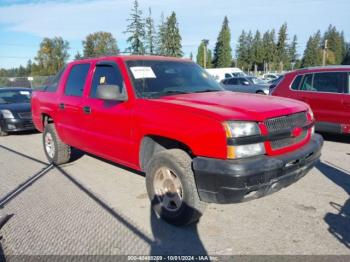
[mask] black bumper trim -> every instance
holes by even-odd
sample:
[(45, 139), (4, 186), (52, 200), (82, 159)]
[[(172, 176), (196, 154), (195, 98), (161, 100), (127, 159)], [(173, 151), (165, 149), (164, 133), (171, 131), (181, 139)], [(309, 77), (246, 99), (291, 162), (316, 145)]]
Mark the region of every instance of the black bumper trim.
[(246, 201), (261, 197), (275, 192), (295, 182), (305, 175), (312, 169), (319, 160), (323, 143), (323, 138), (319, 135), (315, 134), (308, 144), (296, 151), (275, 157), (265, 156), (259, 156), (246, 159), (230, 160), (224, 160), (198, 157), (193, 160), (193, 166), (197, 188), (201, 200), (205, 202), (222, 203), (237, 203)]
[[(35, 130), (35, 127), (32, 120), (30, 119), (20, 119), (16, 118), (14, 119), (2, 119), (0, 120), (0, 124), (3, 130), (7, 132), (15, 132), (24, 131)], [(10, 124), (16, 127), (12, 129), (10, 129), (8, 127), (9, 123)]]

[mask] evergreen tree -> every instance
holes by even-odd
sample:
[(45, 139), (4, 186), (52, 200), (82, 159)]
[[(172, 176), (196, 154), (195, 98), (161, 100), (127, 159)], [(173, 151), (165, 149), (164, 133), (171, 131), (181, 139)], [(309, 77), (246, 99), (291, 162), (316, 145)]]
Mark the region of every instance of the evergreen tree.
[(342, 64), (345, 65), (350, 65), (350, 43), (347, 43), (346, 46), (345, 50), (346, 50), (344, 58)]
[(343, 32), (339, 32), (336, 28), (335, 26), (329, 25), (328, 30), (325, 32), (322, 40), (323, 44), (324, 44), (327, 39), (328, 41), (328, 52), (327, 56), (328, 56), (327, 60), (327, 64), (341, 64), (344, 59), (345, 53), (345, 48), (346, 44), (344, 38)]
[(129, 47), (127, 48), (127, 52), (131, 52), (133, 54), (144, 54), (145, 52), (145, 47), (143, 41), (145, 37), (145, 26), (144, 22), (142, 18), (142, 12), (139, 8), (139, 5), (137, 0), (135, 0), (134, 2), (133, 9), (132, 7), (130, 18), (126, 20), (129, 22), (129, 23), (125, 32), (123, 33), (126, 33), (130, 35), (127, 40)]
[(206, 66), (204, 66), (204, 60), (205, 46), (203, 42), (202, 41), (198, 48), (196, 60), (197, 64), (198, 64), (203, 67), (207, 68), (211, 68), (211, 64), (212, 58), (211, 50), (207, 48), (206, 61)]
[(149, 8), (149, 14), (147, 18), (146, 17), (145, 26), (146, 30), (145, 35), (145, 46), (147, 53), (152, 54), (154, 54), (156, 51), (156, 33), (154, 23), (152, 16), (151, 8)]
[(262, 70), (263, 69), (264, 55), (263, 48), (263, 44), (260, 31), (258, 29), (255, 34), (254, 38), (252, 41), (252, 52), (251, 50), (252, 56), (252, 64), (257, 66), (258, 70)]
[(247, 35), (245, 40), (245, 44), (247, 48), (248, 51), (247, 56), (248, 54), (247, 58), (248, 70), (251, 71), (254, 65), (254, 58), (253, 41), (253, 35), (251, 30), (250, 30)]
[(288, 49), (288, 59), (290, 63), (287, 65), (287, 69), (292, 69), (292, 64), (293, 62), (294, 66), (295, 69), (298, 62), (298, 58), (299, 58), (297, 47), (298, 49), (298, 39), (296, 35), (294, 35), (293, 38), (292, 42), (289, 44)]
[(213, 66), (217, 68), (224, 67), (230, 67), (232, 63), (232, 52), (230, 44), (231, 40), (231, 35), (230, 31), (228, 18), (225, 16), (221, 30), (217, 39), (217, 41), (214, 52)]
[(268, 71), (271, 71), (273, 68), (273, 62), (275, 59), (276, 48), (275, 39), (275, 30), (271, 30), (264, 33), (263, 38), (263, 44), (264, 62), (267, 68), (264, 68)]
[(315, 35), (310, 37), (307, 43), (306, 47), (302, 61), (302, 67), (319, 66), (322, 64), (322, 58), (321, 39), (321, 34), (319, 30)]
[[(118, 49), (116, 40), (112, 35), (112, 34), (108, 32), (104, 32), (100, 31), (101, 32), (96, 32), (88, 35), (84, 41), (83, 42), (83, 54), (85, 58), (90, 57), (94, 57), (110, 55), (115, 55), (119, 53), (119, 49)], [(81, 59), (81, 56), (79, 52), (79, 56), (77, 53), (76, 58)]]
[(287, 25), (286, 23), (281, 26), (281, 27), (278, 34), (278, 39), (276, 47), (276, 53), (275, 62), (280, 65), (280, 70), (283, 70), (284, 65), (285, 65), (289, 62), (288, 59), (287, 42), (288, 38), (287, 31)]
[(245, 70), (247, 70), (249, 66), (249, 52), (247, 44), (246, 46), (246, 41), (247, 37), (246, 32), (243, 30), (238, 40), (238, 44), (236, 50), (236, 56), (237, 66), (242, 69)]
[(298, 59), (297, 47), (298, 45), (297, 41), (297, 37), (295, 34), (292, 41), (290, 44), (288, 49), (289, 61), (296, 63), (296, 62)]
[(172, 12), (171, 16), (167, 18), (165, 34), (165, 39), (164, 43), (165, 49), (165, 55), (169, 56), (178, 57), (182, 57), (183, 55), (181, 42), (182, 40), (179, 30), (179, 26), (177, 20), (175, 12)]
[(157, 54), (160, 55), (166, 55), (166, 49), (165, 45), (166, 41), (166, 31), (167, 27), (166, 23), (164, 19), (164, 15), (162, 12), (161, 16), (160, 23), (158, 27), (157, 42)]

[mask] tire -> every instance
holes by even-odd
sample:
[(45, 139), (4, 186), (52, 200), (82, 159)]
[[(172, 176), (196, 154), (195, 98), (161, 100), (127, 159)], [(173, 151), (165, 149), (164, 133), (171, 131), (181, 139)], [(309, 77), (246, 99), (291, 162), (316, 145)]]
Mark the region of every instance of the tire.
[(8, 132), (4, 131), (2, 127), (1, 128), (1, 123), (0, 125), (0, 137), (3, 136), (7, 136), (8, 134)]
[[(57, 165), (65, 164), (65, 163), (69, 162), (71, 154), (71, 147), (68, 145), (62, 142), (58, 135), (56, 130), (54, 124), (47, 124), (45, 127), (43, 135), (43, 145), (45, 154), (49, 162), (54, 164)], [(49, 142), (48, 140), (50, 140), (51, 152), (48, 146)]]
[(257, 91), (256, 94), (263, 95), (264, 95), (266, 94), (262, 91)]
[[(188, 154), (182, 150), (178, 149), (172, 149), (156, 153), (151, 160), (146, 171), (146, 186), (152, 207), (156, 213), (156, 214), (169, 223), (178, 226), (187, 225), (198, 221), (205, 209), (206, 205), (204, 202), (200, 201), (196, 186), (192, 169), (192, 160)], [(165, 193), (161, 194), (159, 188), (164, 188), (166, 191), (170, 189), (171, 193)], [(181, 200), (181, 204), (176, 204), (180, 201), (173, 201), (173, 199), (179, 200), (179, 195)], [(176, 193), (173, 192), (178, 188)], [(171, 179), (174, 183), (170, 183)], [(177, 198), (173, 196), (177, 194)]]

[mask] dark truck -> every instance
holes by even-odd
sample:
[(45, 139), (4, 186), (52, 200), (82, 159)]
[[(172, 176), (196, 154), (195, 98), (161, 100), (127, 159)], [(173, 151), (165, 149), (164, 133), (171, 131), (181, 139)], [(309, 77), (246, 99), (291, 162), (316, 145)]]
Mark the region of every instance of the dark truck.
[(116, 56), (76, 61), (68, 64), (48, 87), (33, 93), (32, 102), (33, 119), (36, 127), (43, 133), (44, 150), (49, 161), (57, 165), (66, 163), (70, 160), (71, 148), (77, 148), (134, 169), (144, 171), (146, 175), (146, 188), (154, 210), (169, 223), (183, 225), (197, 221), (203, 212), (207, 203), (236, 203), (253, 199), (275, 192), (297, 181), (311, 169), (319, 159), (323, 142), (322, 138), (313, 131), (314, 120), (312, 111), (305, 103), (288, 99), (249, 94), (243, 94), (226, 91), (200, 67), (189, 60), (163, 57), (143, 56)]

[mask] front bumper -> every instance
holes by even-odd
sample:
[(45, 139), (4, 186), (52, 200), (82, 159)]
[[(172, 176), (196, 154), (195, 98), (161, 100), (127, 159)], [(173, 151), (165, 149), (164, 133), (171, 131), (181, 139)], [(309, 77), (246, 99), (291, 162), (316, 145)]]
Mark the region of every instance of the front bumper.
[(296, 151), (279, 156), (273, 157), (264, 155), (247, 159), (229, 160), (223, 160), (199, 157), (193, 160), (193, 166), (197, 188), (201, 200), (205, 202), (225, 204), (226, 203), (238, 203), (258, 198), (275, 192), (295, 182), (305, 175), (312, 169), (319, 160), (323, 143), (323, 138), (319, 135), (315, 134), (308, 144)]
[(35, 130), (35, 127), (32, 120), (30, 119), (22, 119), (16, 118), (14, 119), (2, 119), (0, 120), (0, 124), (3, 130), (7, 132), (14, 132), (31, 130)]

